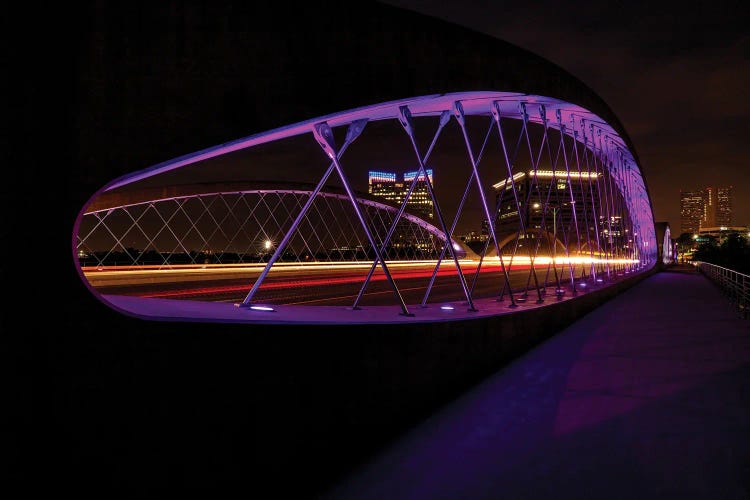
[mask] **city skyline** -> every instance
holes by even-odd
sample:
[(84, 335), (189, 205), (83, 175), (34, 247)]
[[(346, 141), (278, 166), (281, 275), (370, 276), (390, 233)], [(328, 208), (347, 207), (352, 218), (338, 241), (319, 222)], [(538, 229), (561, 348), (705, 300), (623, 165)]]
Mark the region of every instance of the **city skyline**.
[[(742, 97), (750, 71), (744, 49), (749, 39), (731, 3), (719, 2), (717, 8), (673, 13), (669, 8), (636, 2), (623, 6), (603, 6), (592, 3), (591, 9), (577, 9), (575, 16), (562, 7), (549, 2), (498, 6), (473, 0), (454, 6), (414, 0), (386, 2), (461, 24), (523, 47), (564, 68), (595, 90), (608, 103), (631, 137), (651, 196), (655, 222), (668, 222), (676, 233), (681, 225), (680, 192), (693, 186), (732, 185), (734, 193), (733, 224), (750, 225), (750, 177), (738, 175), (750, 161), (750, 153), (742, 138), (748, 135), (747, 104)], [(366, 179), (366, 169), (375, 165), (364, 165), (351, 180)], [(513, 19), (532, 18), (534, 23), (524, 23), (523, 31)], [(440, 176), (451, 186), (455, 180), (445, 178), (454, 174), (443, 169)], [(597, 59), (598, 50), (618, 56)], [(541, 16), (541, 12), (555, 12), (555, 16)], [(619, 77), (628, 78), (628, 85), (623, 85)], [(309, 156), (313, 158), (321, 152), (313, 150)], [(486, 186), (498, 180), (487, 178)], [(222, 139), (231, 140), (239, 136), (228, 136)], [(134, 164), (134, 169), (149, 166)], [(404, 165), (395, 165), (391, 168), (402, 169)], [(557, 37), (564, 29), (566, 37)], [(501, 13), (506, 8), (511, 16)], [(601, 18), (608, 22), (600, 25)], [(648, 15), (636, 16), (647, 11)]]
[(702, 188), (680, 191), (680, 233), (689, 233), (698, 234), (702, 229), (734, 226), (732, 186), (706, 186)]
[[(679, 6), (644, 2), (515, 2), (402, 0), (448, 22), (439, 23), (375, 2), (292, 3), (265, 2), (83, 2), (51, 5), (51, 12), (27, 1), (12, 19), (10, 59), (11, 100), (22, 112), (10, 125), (5, 234), (11, 248), (44, 248), (55, 260), (6, 258), (10, 300), (3, 323), (10, 361), (10, 479), (25, 488), (157, 494), (163, 491), (266, 492), (283, 497), (431, 497), (607, 497), (714, 492), (740, 497), (745, 488), (747, 406), (738, 391), (747, 386), (748, 338), (716, 287), (690, 268), (688, 272), (662, 272), (664, 239), (650, 220), (679, 224), (679, 191), (682, 186), (734, 185), (736, 223), (750, 223), (748, 161), (748, 35), (743, 3), (716, 2)], [(440, 238), (439, 213), (458, 219), (454, 237), (493, 222), (494, 184), (534, 166), (547, 171), (573, 146), (620, 181), (630, 180), (630, 212), (649, 236), (637, 260), (612, 251), (597, 259), (567, 260), (564, 276), (554, 258), (480, 259)], [(440, 211), (429, 225), (412, 216), (414, 230), (435, 242), (432, 255), (377, 250), (392, 225), (392, 207), (367, 195), (368, 171), (412, 172), (423, 165), (433, 169)], [(626, 141), (631, 177), (623, 174), (622, 157), (557, 136), (559, 109), (605, 124)], [(77, 257), (91, 232), (116, 251), (135, 243), (159, 247), (133, 260), (150, 268), (106, 270), (109, 258), (85, 273)], [(301, 123), (309, 124), (300, 135), (234, 150), (242, 138), (282, 135)], [(176, 170), (105, 193), (103, 188), (166, 165)], [(214, 257), (221, 248), (243, 252), (257, 262), (191, 255), (192, 244)], [(519, 141), (524, 105), (535, 122), (530, 143)], [(335, 486), (354, 476), (364, 478), (366, 489), (347, 495)], [(553, 141), (545, 146), (542, 102), (546, 106)], [(167, 251), (191, 256), (168, 270)], [(595, 234), (617, 228), (597, 214)], [(487, 100), (451, 99), (463, 93), (485, 93)], [(228, 152), (219, 159), (201, 156), (214, 147)], [(369, 473), (371, 460), (385, 460), (387, 468)], [(373, 253), (358, 261), (356, 249), (369, 246)], [(472, 114), (463, 125), (456, 101)], [(358, 211), (352, 190), (368, 199)], [(319, 201), (308, 195), (320, 179)], [(366, 234), (371, 219), (383, 222)], [(98, 201), (97, 214), (83, 215)]]
[(750, 133), (750, 102), (745, 98), (750, 82), (750, 40), (741, 3), (723, 0), (676, 9), (671, 3), (656, 4), (642, 0), (623, 3), (579, 2), (574, 10), (564, 3), (543, 0), (536, 2), (490, 2), (472, 0), (456, 3), (421, 0), (388, 0), (389, 3), (459, 24), (507, 41), (538, 54), (575, 75), (605, 100), (620, 120), (632, 139), (651, 195), (656, 222), (668, 222), (674, 231), (680, 228), (680, 191), (695, 186), (730, 185), (734, 187), (734, 224), (750, 226), (750, 175), (741, 175), (750, 163), (750, 149), (745, 139)]

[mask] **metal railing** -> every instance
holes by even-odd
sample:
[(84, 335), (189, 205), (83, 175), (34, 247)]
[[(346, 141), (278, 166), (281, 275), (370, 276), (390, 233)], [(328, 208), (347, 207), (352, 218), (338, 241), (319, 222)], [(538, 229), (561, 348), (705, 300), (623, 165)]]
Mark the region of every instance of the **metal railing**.
[(741, 317), (747, 320), (750, 316), (750, 276), (717, 265), (704, 262), (698, 262), (694, 264), (699, 268), (700, 272), (719, 286), (722, 291), (736, 307)]

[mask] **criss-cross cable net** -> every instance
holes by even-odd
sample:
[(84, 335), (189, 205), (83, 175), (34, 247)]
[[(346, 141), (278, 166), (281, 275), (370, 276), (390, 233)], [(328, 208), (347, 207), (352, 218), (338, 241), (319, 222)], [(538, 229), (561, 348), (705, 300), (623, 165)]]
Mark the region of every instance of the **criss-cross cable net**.
[[(187, 264), (227, 264), (265, 262), (289, 229), (302, 206), (310, 196), (310, 192), (278, 190), (192, 195), (92, 211), (84, 214), (81, 219), (77, 238), (77, 256), (82, 267), (155, 266), (159, 268)], [(319, 193), (286, 247), (281, 262), (373, 261), (374, 252), (352, 208), (350, 200), (341, 195)], [(385, 258), (391, 260), (423, 260), (436, 258), (445, 240), (444, 235), (427, 223), (419, 224), (412, 218), (402, 217), (393, 236), (384, 251)], [(360, 199), (359, 205), (379, 245), (397, 215), (396, 208)]]

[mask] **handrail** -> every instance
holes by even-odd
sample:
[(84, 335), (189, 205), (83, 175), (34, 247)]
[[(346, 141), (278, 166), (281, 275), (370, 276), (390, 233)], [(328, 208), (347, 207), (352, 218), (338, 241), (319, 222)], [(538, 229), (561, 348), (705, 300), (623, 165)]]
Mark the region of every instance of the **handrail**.
[(724, 293), (736, 307), (741, 316), (745, 319), (750, 318), (750, 276), (724, 267), (709, 263), (700, 261), (694, 263), (703, 274), (719, 286)]

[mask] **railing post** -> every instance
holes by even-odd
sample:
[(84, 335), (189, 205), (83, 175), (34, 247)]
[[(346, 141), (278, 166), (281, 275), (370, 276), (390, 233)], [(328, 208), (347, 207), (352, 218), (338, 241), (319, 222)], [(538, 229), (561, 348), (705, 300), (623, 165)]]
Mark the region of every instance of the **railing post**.
[(701, 273), (716, 284), (719, 288), (721, 293), (729, 299), (736, 307), (738, 312), (743, 319), (748, 319), (750, 312), (748, 306), (750, 305), (749, 288), (748, 283), (750, 280), (750, 276), (738, 272), (724, 267), (709, 263), (704, 262), (700, 262), (696, 264)]

